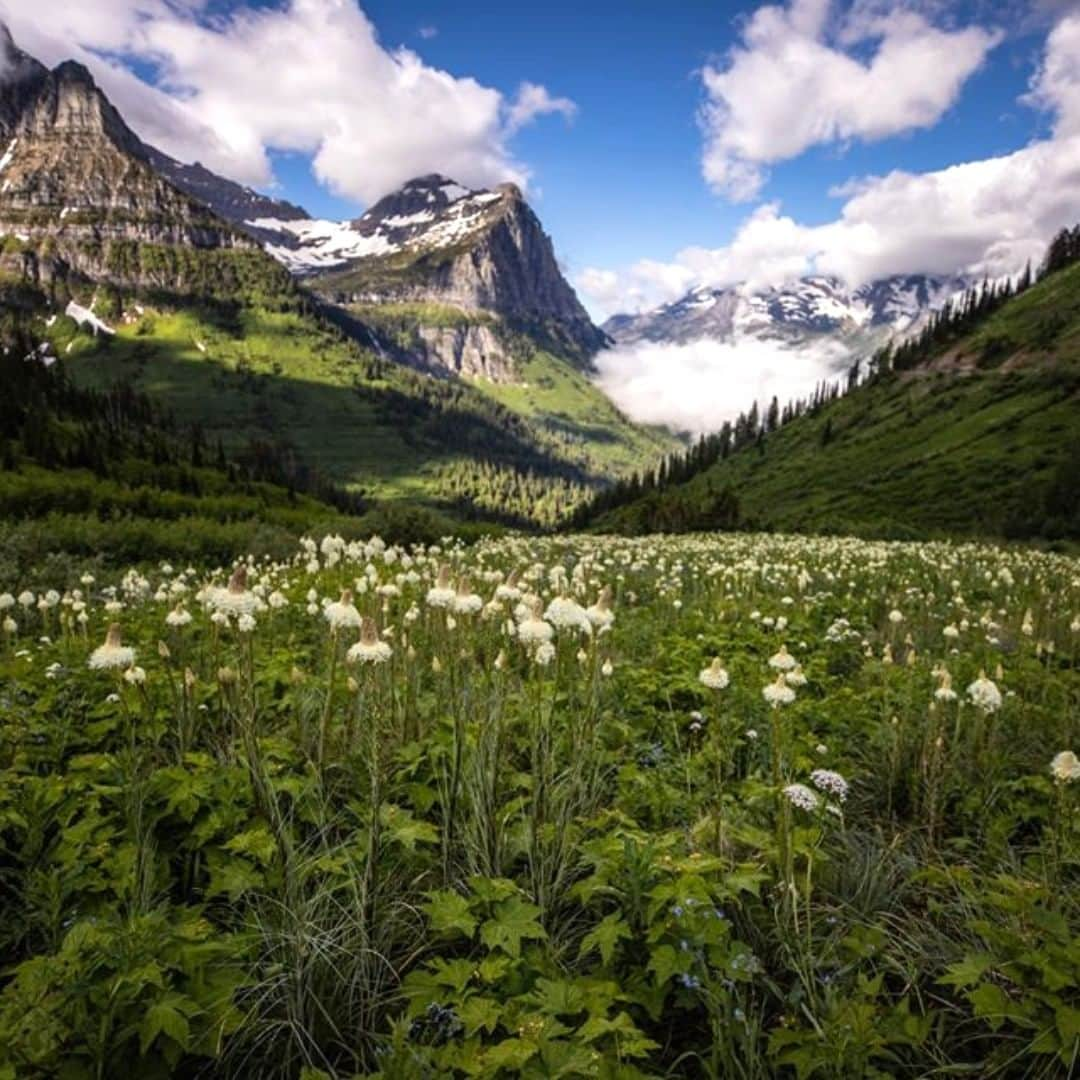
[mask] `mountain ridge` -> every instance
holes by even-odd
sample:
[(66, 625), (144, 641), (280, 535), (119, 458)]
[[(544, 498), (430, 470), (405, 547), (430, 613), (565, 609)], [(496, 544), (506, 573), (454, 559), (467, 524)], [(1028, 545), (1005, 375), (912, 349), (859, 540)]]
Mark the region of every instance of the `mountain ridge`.
[(745, 338), (767, 339), (793, 346), (828, 337), (857, 349), (874, 349), (892, 337), (915, 330), (928, 313), (965, 288), (969, 281), (957, 275), (900, 274), (879, 278), (850, 290), (839, 278), (822, 275), (809, 275), (781, 284), (752, 289), (742, 286), (696, 286), (678, 299), (638, 314), (616, 314), (601, 327), (618, 344), (627, 345), (642, 342), (685, 344), (702, 339), (736, 343)]

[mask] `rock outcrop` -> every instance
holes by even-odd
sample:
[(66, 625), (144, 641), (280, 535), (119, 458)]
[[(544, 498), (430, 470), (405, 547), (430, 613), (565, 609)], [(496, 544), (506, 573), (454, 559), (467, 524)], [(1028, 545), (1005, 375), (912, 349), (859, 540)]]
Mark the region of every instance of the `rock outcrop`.
[(78, 278), (126, 287), (170, 288), (176, 284), (176, 259), (142, 257), (146, 248), (220, 251), (257, 248), (257, 244), (161, 176), (150, 164), (148, 148), (134, 134), (82, 65), (68, 60), (50, 71), (16, 49), (5, 29), (0, 36), (0, 48), (5, 60), (0, 76), (0, 120), (3, 142), (0, 155), (0, 233), (5, 235), (2, 264), (43, 285)]
[[(506, 381), (515, 379), (515, 364), (507, 344), (510, 335), (445, 333), (440, 325), (423, 326), (424, 305), (498, 317), (508, 331), (521, 333), (584, 368), (608, 339), (593, 323), (558, 266), (550, 238), (516, 185), (504, 184), (491, 191), (469, 189), (439, 174), (413, 179), (372, 206), (361, 218), (347, 224), (253, 220), (247, 226), (277, 232), (278, 240), (271, 250), (331, 303), (347, 307), (378, 305), (411, 307), (425, 331), (426, 348), (415, 359), (419, 365)], [(475, 342), (483, 337), (483, 345), (464, 347), (473, 360), (463, 364), (460, 341)]]

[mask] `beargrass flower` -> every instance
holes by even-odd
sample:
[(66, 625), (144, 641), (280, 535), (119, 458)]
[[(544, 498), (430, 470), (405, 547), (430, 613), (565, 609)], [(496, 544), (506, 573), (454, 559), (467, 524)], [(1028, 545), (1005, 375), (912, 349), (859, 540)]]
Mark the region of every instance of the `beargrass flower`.
[(93, 651), (88, 661), (88, 665), (91, 669), (100, 670), (110, 670), (125, 669), (133, 665), (135, 657), (135, 652), (133, 648), (122, 645), (120, 624), (112, 623), (107, 632), (105, 643)]
[(238, 617), (244, 614), (251, 615), (262, 607), (262, 602), (258, 596), (247, 589), (247, 567), (241, 563), (233, 572), (226, 588), (214, 588), (209, 597), (211, 606), (218, 612), (227, 616)]
[(934, 693), (934, 700), (941, 702), (948, 702), (955, 701), (958, 695), (952, 687), (952, 683), (951, 676), (947, 670), (941, 669), (938, 674), (939, 684)]
[(455, 589), (451, 587), (450, 578), (450, 567), (444, 563), (439, 568), (436, 585), (429, 589), (426, 596), (426, 601), (429, 606), (441, 608), (449, 607), (454, 601), (456, 594)]
[(165, 621), (168, 626), (175, 627), (180, 627), (189, 624), (192, 620), (192, 615), (181, 605), (179, 605), (166, 615)]
[(729, 682), (729, 676), (723, 665), (719, 656), (713, 658), (709, 666), (699, 673), (699, 682), (710, 689), (719, 690), (727, 689)]
[(601, 630), (609, 628), (614, 623), (614, 613), (611, 608), (612, 594), (610, 587), (604, 586), (595, 604), (586, 609), (586, 615), (594, 628)]
[(362, 621), (360, 637), (357, 643), (350, 647), (346, 655), (346, 662), (351, 663), (364, 663), (379, 664), (387, 662), (391, 657), (393, 650), (389, 643), (380, 638), (374, 620), (369, 617), (364, 617)]
[(982, 712), (989, 715), (1000, 709), (1003, 700), (1000, 690), (994, 682), (986, 676), (984, 671), (980, 671), (978, 678), (967, 687), (967, 694), (972, 704)]
[(323, 612), (325, 618), (333, 631), (359, 628), (361, 624), (361, 615), (353, 603), (353, 593), (347, 589), (342, 591), (339, 600), (326, 605)]
[(1073, 751), (1067, 750), (1057, 753), (1051, 762), (1050, 770), (1056, 782), (1063, 784), (1071, 783), (1080, 779), (1080, 759)]
[(483, 601), (481, 597), (472, 591), (469, 576), (462, 575), (458, 581), (456, 590), (450, 605), (453, 611), (459, 614), (475, 614), (483, 609)]
[(563, 595), (554, 598), (549, 604), (544, 614), (544, 618), (558, 629), (577, 629), (587, 634), (592, 634), (592, 624), (585, 610), (575, 600)]
[(554, 627), (540, 616), (542, 605), (540, 599), (535, 597), (526, 616), (517, 626), (515, 631), (519, 641), (527, 647), (544, 643), (550, 642), (554, 634)]
[(781, 645), (780, 650), (770, 658), (768, 662), (770, 667), (777, 671), (784, 672), (790, 671), (797, 666), (797, 662), (793, 656), (789, 653), (785, 645)]
[(770, 706), (777, 708), (794, 702), (796, 697), (795, 691), (787, 685), (784, 674), (780, 673), (777, 677), (776, 681), (765, 686), (762, 691), (763, 697)]

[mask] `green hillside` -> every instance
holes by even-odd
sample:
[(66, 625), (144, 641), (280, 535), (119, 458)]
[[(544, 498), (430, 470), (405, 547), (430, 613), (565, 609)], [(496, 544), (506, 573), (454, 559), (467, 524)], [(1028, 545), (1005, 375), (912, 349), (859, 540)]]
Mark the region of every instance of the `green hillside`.
[[(870, 536), (903, 537), (976, 534), (1015, 538), (1044, 537), (1055, 539), (1080, 537), (1080, 321), (1080, 263), (1051, 274), (906, 370), (883, 370), (854, 391), (820, 405), (757, 438), (686, 481), (658, 487), (617, 506), (583, 517), (594, 528), (625, 532), (706, 528), (721, 524), (789, 530), (842, 532)], [(738, 501), (737, 516), (730, 513), (730, 502)]]
[(332, 480), (377, 499), (408, 499), (459, 512), (492, 514), (503, 520), (551, 524), (560, 519), (597, 484), (644, 461), (656, 460), (674, 444), (669, 436), (642, 431), (623, 418), (576, 370), (543, 353), (527, 364), (543, 370), (542, 410), (532, 405), (519, 411), (502, 388), (426, 376), (366, 349), (312, 310), (300, 293), (227, 305), (210, 299), (174, 303), (167, 298), (106, 295), (99, 288), (80, 296), (116, 333), (96, 333), (63, 315), (35, 320), (35, 333), (49, 342), (77, 385), (103, 390), (119, 384), (150, 395), (184, 424), (200, 424), (208, 441), (236, 456), (255, 444), (265, 444), (327, 474)]

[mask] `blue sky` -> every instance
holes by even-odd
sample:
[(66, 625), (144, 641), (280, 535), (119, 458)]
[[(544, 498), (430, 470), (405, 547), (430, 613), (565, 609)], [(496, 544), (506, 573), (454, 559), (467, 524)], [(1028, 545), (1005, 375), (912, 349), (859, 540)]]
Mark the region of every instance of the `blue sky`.
[[(579, 111), (569, 124), (561, 116), (544, 117), (514, 137), (513, 150), (532, 170), (533, 202), (569, 268), (618, 266), (642, 258), (666, 259), (689, 245), (719, 246), (727, 242), (748, 210), (712, 193), (701, 175), (702, 135), (695, 116), (704, 96), (697, 73), (709, 60), (721, 62), (754, 4), (679, 2), (576, 3), (554, 0), (533, 11), (494, 0), (462, 0), (454, 3), (375, 0), (364, 5), (386, 46), (405, 45), (433, 65), (511, 93), (525, 77), (575, 101)], [(875, 141), (814, 148), (793, 160), (775, 165), (762, 195), (809, 225), (834, 218), (841, 200), (828, 196), (829, 189), (854, 177), (894, 170), (925, 171), (1018, 149), (1048, 125), (1044, 114), (1018, 103), (1039, 60), (1045, 29), (1033, 20), (1007, 37), (968, 82), (957, 102), (934, 127)], [(335, 198), (312, 179), (305, 158), (295, 157), (276, 163), (282, 190), (319, 216), (349, 216), (362, 208), (358, 202)], [(986, 15), (969, 6), (956, 22)]]
[(470, 185), (522, 179), (572, 279), (596, 316), (671, 300), (691, 284), (766, 281), (811, 272), (833, 273), (853, 283), (894, 272), (1006, 273), (1036, 254), (1052, 232), (1080, 215), (1080, 0), (778, 0), (774, 3), (549, 0), (534, 8), (492, 0), (302, 0), (86, 0), (43, 13), (40, 0), (0, 0), (0, 11), (23, 46), (50, 64), (71, 56), (85, 61), (140, 136), (170, 152), (301, 204), (318, 217), (345, 218), (418, 172), (440, 171)]

